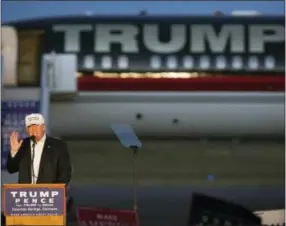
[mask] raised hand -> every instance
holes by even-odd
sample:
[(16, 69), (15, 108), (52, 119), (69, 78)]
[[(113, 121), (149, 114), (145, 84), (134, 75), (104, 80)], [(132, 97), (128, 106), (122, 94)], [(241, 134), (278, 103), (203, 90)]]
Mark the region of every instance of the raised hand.
[(20, 140), (19, 142), (19, 136), (18, 132), (13, 131), (10, 136), (10, 146), (11, 154), (14, 155), (17, 153), (20, 148), (22, 144), (23, 140)]

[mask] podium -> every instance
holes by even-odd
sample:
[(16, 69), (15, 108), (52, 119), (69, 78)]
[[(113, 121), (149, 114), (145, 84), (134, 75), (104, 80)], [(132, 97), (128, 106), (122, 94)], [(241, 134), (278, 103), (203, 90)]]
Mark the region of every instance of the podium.
[(36, 226), (43, 225), (62, 225), (60, 226), (66, 225), (66, 188), (65, 184), (4, 184), (3, 187), (3, 211), (6, 218), (6, 225), (27, 225), (31, 226), (38, 225)]

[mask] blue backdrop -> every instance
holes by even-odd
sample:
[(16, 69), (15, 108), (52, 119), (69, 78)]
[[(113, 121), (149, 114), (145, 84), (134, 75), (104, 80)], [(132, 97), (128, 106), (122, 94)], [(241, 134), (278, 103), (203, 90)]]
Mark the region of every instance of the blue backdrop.
[(16, 101), (2, 101), (1, 104), (2, 129), (1, 138), (1, 151), (2, 159), (1, 166), (2, 170), (5, 170), (5, 167), (7, 159), (10, 149), (10, 142), (9, 138), (11, 131), (15, 131), (19, 132), (20, 138), (21, 139), (25, 138), (27, 136), (26, 133), (24, 123), (24, 119), (27, 114), (40, 112), (40, 101), (28, 100), (20, 101), (22, 100)]

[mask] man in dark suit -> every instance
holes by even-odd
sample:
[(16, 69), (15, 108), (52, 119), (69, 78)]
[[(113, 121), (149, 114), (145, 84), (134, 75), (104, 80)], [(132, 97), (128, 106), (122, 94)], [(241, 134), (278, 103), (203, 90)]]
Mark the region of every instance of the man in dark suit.
[[(70, 157), (66, 143), (62, 140), (47, 136), (45, 130), (46, 129), (44, 117), (40, 114), (31, 114), (26, 116), (25, 120), (25, 124), (27, 131), (29, 137), (19, 141), (19, 136), (17, 132), (14, 131), (10, 136), (10, 154), (8, 157), (6, 167), (8, 172), (12, 174), (18, 172), (19, 174), (18, 183), (31, 183), (35, 184), (46, 183), (62, 183), (68, 185), (71, 180), (72, 169), (71, 164)], [(71, 210), (73, 203), (72, 197), (68, 195), (67, 206), (68, 213)], [(5, 225), (5, 217), (2, 212), (2, 224)]]
[(19, 183), (65, 183), (67, 186), (71, 179), (72, 170), (69, 152), (66, 143), (63, 141), (46, 135), (45, 130), (45, 120), (41, 114), (31, 114), (26, 116), (25, 120), (25, 124), (29, 137), (19, 141), (19, 137), (17, 132), (12, 132), (10, 139), (11, 152), (7, 161), (7, 171), (12, 174), (13, 173), (19, 172)]

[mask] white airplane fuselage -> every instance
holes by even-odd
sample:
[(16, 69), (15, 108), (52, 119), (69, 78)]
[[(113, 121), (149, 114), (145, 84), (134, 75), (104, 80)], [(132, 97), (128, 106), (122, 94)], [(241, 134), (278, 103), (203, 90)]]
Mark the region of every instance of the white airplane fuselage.
[(155, 137), (188, 137), (190, 138), (199, 136), (214, 137), (234, 137), (238, 136), (249, 137), (253, 137), (267, 136), (276, 137), (283, 136), (285, 123), (284, 116), (284, 92), (90, 92), (92, 93), (84, 92), (79, 94), (73, 100), (67, 101), (56, 101), (51, 103), (50, 110), (50, 127), (53, 134), (71, 136), (88, 136), (95, 137), (112, 135), (111, 123), (127, 123), (131, 125), (140, 136)]
[[(252, 92), (238, 91), (201, 91), (199, 86), (187, 92), (171, 91), (166, 92), (138, 91), (132, 86), (118, 91), (98, 91), (103, 89), (91, 88), (92, 92), (81, 89), (75, 74), (79, 73), (112, 72), (193, 72), (222, 74), (213, 76), (219, 80), (227, 74), (234, 77), (239, 73), (243, 77), (251, 77), (259, 80), (262, 72), (276, 79), (277, 73), (283, 78), (285, 67), (284, 49), (285, 45), (285, 25), (283, 16), (236, 17), (232, 16), (217, 17), (209, 16), (184, 16), (180, 17), (168, 16), (140, 16), (76, 16), (47, 18), (7, 23), (8, 28), (2, 29), (4, 34), (3, 63), (4, 85), (18, 87), (22, 91), (5, 91), (4, 100), (22, 99), (40, 99), (41, 93), (38, 81), (51, 80), (49, 87), (57, 97), (63, 93), (72, 93), (73, 97), (65, 100), (51, 102), (47, 113), (49, 130), (56, 136), (87, 136), (96, 137), (113, 135), (111, 123), (129, 123), (139, 136), (154, 137), (233, 137), (237, 136), (250, 137), (269, 136), (273, 137), (284, 136), (284, 94), (282, 82), (277, 85), (279, 89), (273, 89), (272, 84), (262, 81), (265, 92), (257, 92), (258, 82), (251, 82), (253, 88)], [(159, 37), (169, 37), (168, 41), (162, 41)], [(228, 88), (230, 82), (226, 82), (223, 88)], [(31, 91), (37, 85), (36, 94)], [(30, 87), (22, 90), (21, 85)], [(241, 90), (247, 90), (240, 83)], [(29, 58), (25, 54), (28, 48)], [(100, 84), (95, 79), (94, 84)], [(211, 86), (211, 81), (205, 86)]]

